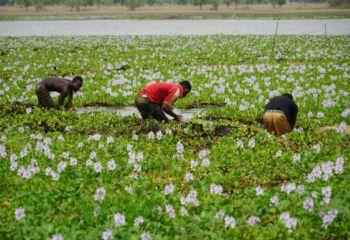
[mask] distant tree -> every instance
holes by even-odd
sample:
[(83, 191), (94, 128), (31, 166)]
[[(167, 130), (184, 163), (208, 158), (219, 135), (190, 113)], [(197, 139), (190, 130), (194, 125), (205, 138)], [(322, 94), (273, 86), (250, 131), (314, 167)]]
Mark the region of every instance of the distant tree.
[(277, 0), (277, 3), (279, 7), (280, 7), (285, 4), (286, 4), (286, 0)]
[(232, 2), (232, 0), (223, 0), (224, 4), (229, 8)]
[(126, 4), (132, 12), (133, 11), (137, 9), (135, 8), (142, 6), (144, 2), (142, 1), (144, 0), (127, 0)]
[(236, 10), (237, 9), (239, 4), (240, 4), (241, 1), (239, 0), (233, 0)]
[(156, 0), (146, 0), (146, 2), (147, 4), (152, 6), (153, 5), (156, 3)]
[(219, 0), (209, 0), (209, 2), (207, 3), (212, 4), (212, 8), (211, 6), (210, 10), (216, 10), (217, 11), (219, 7)]
[(95, 0), (84, 0), (84, 7), (89, 6), (93, 6), (95, 4)]
[(182, 5), (186, 5), (188, 2), (188, 0), (176, 0), (176, 4)]
[(8, 1), (6, 0), (0, 0), (0, 6), (8, 5)]
[(332, 7), (336, 7), (341, 5), (342, 4), (342, 0), (328, 0), (328, 4)]
[(278, 0), (270, 0), (270, 3), (274, 6), (272, 7), (276, 7), (277, 1)]
[(72, 12), (75, 5), (75, 0), (65, 0), (65, 2), (64, 2), (67, 7), (71, 7), (70, 8)]
[(74, 0), (74, 5), (76, 9), (76, 11), (80, 12), (80, 0)]
[(23, 6), (24, 6), (26, 11), (28, 10), (28, 6), (29, 8), (32, 4), (33, 6), (33, 4), (32, 0), (23, 0)]
[(200, 10), (202, 10), (202, 6), (206, 3), (206, 0), (192, 0), (192, 4), (196, 6), (200, 6)]

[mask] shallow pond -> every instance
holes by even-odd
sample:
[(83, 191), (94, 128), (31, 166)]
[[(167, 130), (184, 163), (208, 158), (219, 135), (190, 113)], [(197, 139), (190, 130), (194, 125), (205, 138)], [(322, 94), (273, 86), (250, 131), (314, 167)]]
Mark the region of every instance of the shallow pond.
[[(84, 113), (99, 112), (103, 112), (114, 113), (118, 115), (123, 117), (127, 116), (131, 116), (135, 114), (140, 117), (141, 117), (136, 107), (132, 106), (90, 106), (88, 107), (83, 107), (78, 109), (76, 113)], [(200, 114), (201, 112), (205, 111), (206, 108), (192, 108), (190, 109), (174, 109), (175, 113), (182, 115), (184, 118), (184, 120), (190, 120), (193, 118), (197, 118)]]
[[(77, 36), (100, 35), (205, 35), (216, 34), (239, 35), (275, 35), (277, 20), (76, 20), (74, 21), (0, 21), (0, 36)], [(278, 20), (278, 35), (325, 35), (325, 28), (328, 35), (350, 35), (350, 19), (305, 19), (301, 20)]]

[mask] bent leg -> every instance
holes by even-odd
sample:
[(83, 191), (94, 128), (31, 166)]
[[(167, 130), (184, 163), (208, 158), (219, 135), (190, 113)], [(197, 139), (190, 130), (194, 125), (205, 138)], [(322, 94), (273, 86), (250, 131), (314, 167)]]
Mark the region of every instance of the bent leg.
[(38, 87), (35, 92), (38, 98), (39, 106), (41, 107), (48, 108), (46, 109), (54, 108), (56, 107), (48, 91), (43, 87)]
[(276, 131), (276, 135), (279, 136), (280, 136), (286, 133), (291, 132), (291, 128), (289, 123), (285, 115), (281, 113), (277, 113), (275, 116), (274, 121), (274, 123)]
[(269, 133), (275, 132), (273, 121), (273, 114), (270, 112), (265, 112), (263, 117), (264, 127)]
[(160, 122), (163, 121), (167, 122), (169, 120), (162, 109), (158, 104), (150, 103), (151, 113), (152, 117), (158, 121)]
[(145, 97), (139, 96), (141, 95), (136, 95), (135, 98), (135, 105), (141, 115), (143, 119), (146, 119), (150, 117), (150, 113), (151, 111), (149, 105), (149, 99)]

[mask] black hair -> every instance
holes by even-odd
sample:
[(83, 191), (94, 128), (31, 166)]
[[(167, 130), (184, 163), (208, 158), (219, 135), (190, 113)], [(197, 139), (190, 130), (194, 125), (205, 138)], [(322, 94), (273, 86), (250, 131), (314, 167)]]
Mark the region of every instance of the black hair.
[(289, 93), (285, 93), (281, 96), (284, 96), (292, 100), (293, 100), (293, 96)]
[(71, 80), (74, 81), (81, 81), (79, 82), (83, 83), (83, 81), (82, 77), (78, 76), (76, 76)]
[(181, 81), (180, 83), (182, 87), (188, 89), (190, 92), (191, 90), (191, 85), (189, 81)]

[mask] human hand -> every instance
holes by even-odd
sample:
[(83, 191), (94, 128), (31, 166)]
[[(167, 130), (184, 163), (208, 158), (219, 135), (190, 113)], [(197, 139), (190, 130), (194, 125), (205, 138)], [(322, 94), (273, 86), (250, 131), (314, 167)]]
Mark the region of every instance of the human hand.
[(177, 115), (178, 116), (174, 119), (177, 120), (175, 121), (182, 122), (184, 119), (182, 115)]

